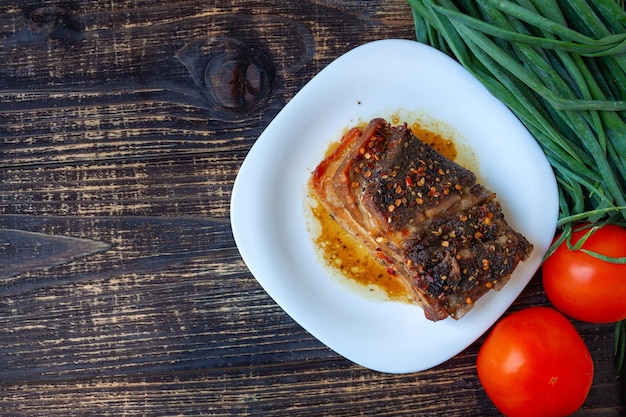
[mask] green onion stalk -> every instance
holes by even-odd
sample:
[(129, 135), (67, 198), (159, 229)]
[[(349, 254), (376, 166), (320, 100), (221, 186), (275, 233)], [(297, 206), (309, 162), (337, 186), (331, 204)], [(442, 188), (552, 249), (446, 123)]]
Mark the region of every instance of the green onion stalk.
[[(586, 222), (597, 227), (610, 223), (626, 226), (626, 16), (623, 0), (480, 0), (407, 0), (412, 9), (417, 40), (435, 47), (457, 60), (518, 117), (540, 145), (553, 169), (559, 190), (559, 218), (557, 226), (561, 232), (561, 237), (548, 252), (548, 257), (557, 245), (569, 239), (573, 225)], [(615, 348), (621, 368), (626, 350), (626, 320), (616, 324)], [(626, 263), (626, 258), (602, 258), (609, 262)]]

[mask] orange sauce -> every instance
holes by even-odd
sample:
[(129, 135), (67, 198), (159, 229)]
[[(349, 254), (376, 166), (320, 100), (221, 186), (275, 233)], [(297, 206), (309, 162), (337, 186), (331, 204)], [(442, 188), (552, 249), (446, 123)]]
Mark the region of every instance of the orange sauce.
[(395, 276), (388, 273), (386, 267), (376, 260), (372, 258), (363, 245), (358, 242), (345, 232), (343, 228), (337, 224), (323, 205), (318, 203), (316, 207), (312, 207), (313, 214), (321, 226), (321, 232), (315, 242), (317, 247), (321, 250), (324, 259), (328, 265), (338, 271), (347, 278), (365, 287), (375, 286), (379, 289), (383, 290), (389, 299), (398, 300), (407, 300), (407, 295), (405, 289), (397, 280)]
[(427, 130), (417, 123), (415, 123), (409, 126), (410, 129), (416, 137), (420, 138), (423, 142), (429, 145), (449, 159), (454, 160), (457, 158), (457, 150), (455, 144), (452, 140), (448, 139), (437, 133)]
[[(409, 301), (409, 297), (404, 286), (400, 284), (395, 276), (387, 272), (387, 268), (377, 260), (373, 259), (364, 246), (345, 232), (343, 228), (336, 223), (326, 208), (318, 202), (311, 205), (312, 214), (320, 226), (319, 234), (315, 241), (316, 245), (327, 264), (350, 280), (366, 288), (375, 287), (383, 291), (387, 298), (398, 301)], [(443, 137), (439, 134), (425, 129), (415, 122), (409, 127), (416, 136), (453, 161), (458, 155), (453, 141)], [(329, 147), (328, 155), (336, 148), (337, 142)], [(393, 124), (398, 122), (392, 119)]]

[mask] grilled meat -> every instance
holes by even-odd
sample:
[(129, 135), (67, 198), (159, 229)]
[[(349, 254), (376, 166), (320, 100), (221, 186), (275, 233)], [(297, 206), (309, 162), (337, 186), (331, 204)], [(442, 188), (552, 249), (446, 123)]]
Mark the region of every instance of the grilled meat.
[(365, 245), (374, 257), (384, 263), (403, 285), (411, 298), (421, 305), (427, 318), (436, 321), (451, 316), (457, 320), (471, 309), (475, 301), (492, 288), (499, 289), (506, 283), (519, 262), (527, 259), (533, 247), (523, 236), (508, 225), (493, 192), (478, 183), (474, 174), (439, 153), (415, 137), (406, 125), (393, 127), (383, 119), (374, 119), (363, 129), (354, 127), (345, 134), (336, 150), (318, 165), (310, 180), (311, 190), (346, 232)]

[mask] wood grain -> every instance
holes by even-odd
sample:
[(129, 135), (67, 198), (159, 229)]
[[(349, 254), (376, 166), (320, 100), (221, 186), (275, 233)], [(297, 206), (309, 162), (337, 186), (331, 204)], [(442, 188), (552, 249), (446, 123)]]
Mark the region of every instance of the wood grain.
[[(449, 361), (424, 372), (402, 375), (381, 374), (352, 364), (317, 341), (281, 310), (256, 282), (238, 254), (229, 225), (229, 199), (237, 170), (259, 134), (299, 89), (329, 62), (358, 45), (381, 38), (414, 38), (410, 7), (403, 1), (294, 0), (280, 1), (48, 1), (25, 1), (0, 3), (0, 309), (0, 414), (8, 416), (167, 416), (179, 415), (246, 416), (367, 416), (495, 416), (500, 415), (483, 392), (473, 367), (482, 338)], [(612, 326), (576, 323), (594, 358), (596, 372), (591, 395), (577, 416), (622, 416), (625, 411), (624, 377), (618, 378), (612, 347)], [(509, 311), (548, 303), (536, 277)]]

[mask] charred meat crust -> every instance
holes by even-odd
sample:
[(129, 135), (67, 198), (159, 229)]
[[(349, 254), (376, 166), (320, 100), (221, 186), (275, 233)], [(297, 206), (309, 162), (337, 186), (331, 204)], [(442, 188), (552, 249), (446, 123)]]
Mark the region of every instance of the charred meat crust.
[(471, 309), (475, 301), (492, 288), (499, 289), (506, 283), (519, 262), (525, 260), (532, 251), (532, 246), (524, 237), (509, 226), (493, 193), (478, 183), (473, 173), (448, 159), (414, 136), (405, 124), (394, 128), (383, 119), (374, 119), (363, 129), (354, 128), (348, 131), (335, 151), (316, 168), (310, 182), (312, 191), (340, 225), (370, 250), (373, 256), (381, 260), (422, 307), (427, 318), (436, 321), (451, 316), (457, 320)]

